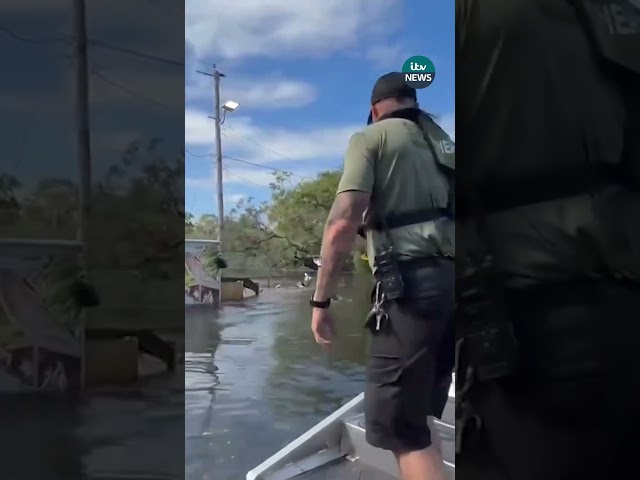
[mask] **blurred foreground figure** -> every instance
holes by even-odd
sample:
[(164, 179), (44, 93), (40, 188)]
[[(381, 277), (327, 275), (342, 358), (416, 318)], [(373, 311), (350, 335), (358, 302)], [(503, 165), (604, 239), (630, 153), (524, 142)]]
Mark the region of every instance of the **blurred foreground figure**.
[(635, 471), (640, 423), (640, 370), (636, 353), (640, 350), (640, 105), (640, 12), (633, 1), (456, 0), (456, 49), (458, 157), (457, 200), (457, 375), (456, 474), (460, 479), (533, 480), (620, 478), (624, 470)]

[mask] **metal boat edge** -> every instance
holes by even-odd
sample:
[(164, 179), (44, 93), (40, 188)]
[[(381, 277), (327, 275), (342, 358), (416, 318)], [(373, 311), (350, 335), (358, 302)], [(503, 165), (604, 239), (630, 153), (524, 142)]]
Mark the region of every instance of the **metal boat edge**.
[(319, 467), (350, 453), (347, 451), (342, 451), (340, 439), (344, 422), (362, 411), (364, 400), (364, 393), (361, 393), (293, 441), (275, 454), (247, 473), (246, 480), (284, 480)]
[[(391, 462), (395, 471), (395, 463), (390, 452), (381, 451), (364, 443), (364, 430), (362, 417), (364, 405), (364, 393), (361, 393), (283, 448), (247, 473), (246, 480), (290, 480), (300, 475), (320, 469), (341, 459), (350, 458), (356, 454), (355, 449), (375, 450), (375, 452), (367, 452), (367, 456), (372, 454), (380, 458), (374, 463), (383, 464)], [(453, 437), (454, 427), (434, 418), (437, 427), (448, 429)], [(449, 391), (449, 402), (455, 401), (454, 380)], [(445, 466), (454, 476), (455, 464), (445, 460)]]

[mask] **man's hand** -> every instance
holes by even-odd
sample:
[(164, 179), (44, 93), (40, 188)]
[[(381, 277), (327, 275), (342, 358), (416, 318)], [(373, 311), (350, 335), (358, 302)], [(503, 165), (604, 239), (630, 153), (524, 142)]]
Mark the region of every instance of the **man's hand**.
[(312, 311), (312, 315), (311, 328), (315, 338), (316, 342), (326, 348), (330, 348), (335, 334), (335, 329), (333, 317), (329, 309), (313, 308)]

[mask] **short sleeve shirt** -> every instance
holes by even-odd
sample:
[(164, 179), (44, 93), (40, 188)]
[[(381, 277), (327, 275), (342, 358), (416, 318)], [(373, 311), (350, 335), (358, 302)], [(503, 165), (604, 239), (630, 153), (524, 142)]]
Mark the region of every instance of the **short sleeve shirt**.
[[(548, 0), (456, 0), (456, 127), (458, 137), (462, 139), (457, 146), (456, 211), (459, 220), (482, 204), (483, 198), (526, 179), (543, 177), (573, 169), (580, 171), (594, 164), (617, 164), (622, 157), (624, 142), (625, 103), (618, 88), (604, 72), (573, 2)], [(623, 206), (611, 209), (615, 214), (602, 215), (601, 196), (585, 195), (528, 205), (490, 216), (485, 234), (494, 252), (497, 264), (510, 278), (511, 286), (524, 286), (541, 281), (558, 281), (601, 271), (604, 260), (626, 243), (631, 248), (633, 241), (624, 241), (624, 233), (617, 239), (614, 247), (605, 239), (615, 231), (627, 232), (633, 223), (631, 216), (622, 216)], [(630, 253), (624, 253), (627, 261), (635, 256)], [(466, 245), (461, 243), (458, 248), (465, 251)], [(460, 235), (463, 243), (467, 237), (464, 233)]]
[[(344, 159), (344, 169), (337, 193), (356, 190), (372, 194), (372, 206), (380, 216), (393, 215), (415, 210), (446, 207), (448, 199), (448, 182), (435, 160), (419, 126), (409, 120), (398, 118), (389, 118), (368, 126), (362, 131), (352, 136)], [(447, 229), (437, 223), (429, 222), (424, 224), (411, 225), (391, 230), (391, 239), (395, 249), (402, 259), (445, 253), (453, 256), (454, 244), (453, 230), (447, 235)], [(375, 248), (380, 240), (380, 233), (371, 231), (367, 238), (367, 249), (370, 262), (373, 266)]]

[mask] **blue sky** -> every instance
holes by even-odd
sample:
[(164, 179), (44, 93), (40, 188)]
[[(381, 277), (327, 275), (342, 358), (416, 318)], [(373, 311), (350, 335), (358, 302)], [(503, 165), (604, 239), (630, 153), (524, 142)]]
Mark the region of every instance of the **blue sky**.
[[(226, 117), (222, 141), (224, 160), (225, 211), (231, 209), (240, 198), (251, 197), (258, 201), (269, 199), (270, 168), (291, 171), (297, 181), (314, 177), (318, 172), (340, 166), (349, 137), (365, 124), (371, 88), (378, 75), (400, 69), (405, 59), (414, 55), (424, 55), (434, 61), (437, 78), (429, 88), (418, 91), (421, 106), (437, 116), (441, 125), (455, 138), (454, 5), (449, 2), (414, 0), (315, 0), (306, 2), (246, 0), (241, 2), (214, 0), (187, 0), (185, 22), (186, 47), (185, 142), (188, 152), (186, 156), (185, 207), (195, 215), (216, 211), (213, 157), (205, 156), (215, 151), (212, 115), (213, 93), (211, 78), (198, 74), (196, 70), (210, 70), (214, 62), (227, 77), (222, 80), (222, 101), (233, 100), (240, 103), (239, 109)], [(252, 166), (239, 159), (263, 166)]]
[[(168, 159), (181, 151), (183, 139), (189, 151), (201, 156), (214, 151), (212, 115), (212, 80), (194, 71), (209, 70), (214, 62), (228, 76), (222, 82), (222, 100), (236, 99), (241, 105), (225, 122), (223, 147), (224, 155), (295, 173), (294, 181), (314, 176), (317, 172), (340, 166), (348, 138), (365, 124), (372, 84), (380, 74), (399, 69), (406, 57), (425, 54), (435, 62), (436, 82), (419, 93), (421, 105), (440, 117), (443, 127), (454, 134), (454, 6), (448, 2), (416, 0), (311, 0), (302, 3), (289, 0), (186, 0), (184, 43), (181, 10), (170, 0), (136, 2), (116, 0), (88, 3), (88, 35), (93, 39), (178, 61), (186, 53), (186, 67), (149, 61), (92, 45), (89, 49), (92, 139), (94, 178), (99, 179), (111, 164), (118, 162), (129, 142), (163, 137), (163, 153)], [(20, 178), (27, 187), (46, 177), (77, 179), (74, 110), (74, 74), (69, 42), (20, 42), (0, 32), (0, 61), (11, 66), (0, 76), (2, 170)], [(72, 35), (71, 3), (63, 0), (25, 0), (0, 5), (1, 21), (23, 36), (38, 39)], [(212, 158), (186, 156), (185, 207), (194, 214), (217, 211)], [(225, 158), (225, 190), (228, 209), (242, 196), (268, 199), (269, 170)]]
[[(177, 65), (154, 61), (91, 45), (88, 52), (90, 68), (90, 104), (93, 175), (95, 180), (101, 179), (109, 166), (120, 161), (123, 152), (132, 141), (146, 142), (155, 137), (163, 138), (162, 155), (169, 159), (180, 154), (183, 144), (184, 68), (180, 63), (184, 54), (182, 9), (175, 6), (173, 0), (161, 0), (134, 2), (127, 0), (112, 0), (108, 2), (87, 2), (87, 28), (90, 39), (177, 61)], [(27, 189), (42, 179), (52, 177), (76, 181), (78, 177), (75, 120), (74, 65), (70, 41), (48, 40), (72, 35), (72, 2), (61, 0), (23, 0), (19, 2), (4, 2), (0, 5), (1, 27), (9, 27), (16, 35), (37, 41), (20, 41), (0, 30), (0, 62), (8, 66), (0, 77), (1, 122), (0, 143), (3, 154), (2, 171), (18, 177)]]

